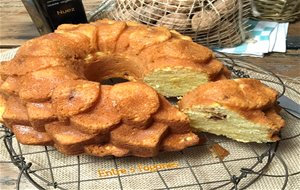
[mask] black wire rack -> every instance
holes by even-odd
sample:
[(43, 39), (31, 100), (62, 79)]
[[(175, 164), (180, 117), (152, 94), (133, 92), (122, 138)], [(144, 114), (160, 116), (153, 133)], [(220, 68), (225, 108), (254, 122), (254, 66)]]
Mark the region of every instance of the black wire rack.
[[(233, 189), (245, 189), (258, 183), (265, 178), (271, 178), (275, 180), (279, 189), (285, 189), (287, 185), (289, 177), (299, 175), (300, 171), (299, 168), (293, 169), (289, 169), (285, 159), (280, 153), (280, 145), (285, 142), (300, 138), (300, 119), (290, 114), (288, 110), (282, 109), (282, 116), (288, 121), (284, 131), (281, 134), (281, 141), (273, 143), (258, 144), (256, 143), (241, 143), (219, 136), (208, 134), (201, 134), (208, 140), (204, 144), (188, 148), (180, 152), (163, 152), (154, 158), (143, 158), (129, 157), (121, 158), (111, 157), (99, 158), (86, 155), (70, 156), (66, 156), (56, 151), (55, 148), (46, 146), (28, 146), (19, 144), (14, 135), (9, 129), (2, 125), (0, 128), (1, 137), (9, 155), (11, 161), (0, 161), (3, 163), (13, 163), (20, 171), (17, 181), (17, 189), (21, 189), (20, 184), (23, 175), (38, 189), (113, 189)], [(252, 65), (243, 61), (234, 60), (218, 52), (217, 57), (225, 63), (227, 67), (231, 70), (235, 78), (256, 78), (279, 91), (281, 96), (286, 95), (299, 102), (300, 96), (299, 91), (287, 85), (277, 76), (273, 73)], [(209, 150), (211, 145), (219, 144), (231, 153), (224, 159), (217, 157), (213, 157)], [(275, 161), (278, 173), (270, 173), (271, 164)]]

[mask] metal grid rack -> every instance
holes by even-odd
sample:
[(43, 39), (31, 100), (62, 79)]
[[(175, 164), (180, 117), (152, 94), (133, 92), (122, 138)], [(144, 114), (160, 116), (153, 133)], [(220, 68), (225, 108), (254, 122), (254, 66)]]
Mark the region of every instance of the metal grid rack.
[[(58, 152), (52, 147), (34, 147), (19, 144), (11, 131), (2, 126), (0, 131), (5, 134), (1, 137), (12, 161), (4, 161), (4, 163), (11, 162), (21, 170), (18, 179), (17, 189), (21, 188), (19, 184), (22, 176), (24, 176), (39, 189), (113, 189), (244, 189), (257, 184), (265, 178), (271, 178), (277, 180), (278, 185), (281, 189), (285, 189), (289, 177), (300, 173), (297, 169), (291, 171), (285, 160), (278, 152), (282, 142), (300, 138), (299, 124), (300, 120), (289, 113), (288, 109), (283, 109), (282, 114), (288, 122), (287, 123), (286, 130), (281, 133), (282, 137), (281, 141), (274, 143), (261, 144), (251, 143), (239, 143), (223, 137), (207, 134), (202, 134), (209, 140), (204, 144), (189, 148), (180, 152), (166, 152), (160, 153), (158, 157), (152, 158), (140, 158), (132, 157), (118, 158), (112, 157), (98, 158), (86, 155), (72, 156), (66, 156)], [(237, 78), (246, 77), (257, 78), (268, 85), (276, 89), (281, 93), (291, 97), (300, 99), (300, 95), (298, 91), (284, 84), (282, 80), (272, 73), (244, 62), (231, 59), (220, 54), (217, 56), (223, 61)], [(217, 143), (229, 151), (230, 155), (223, 160), (217, 157), (213, 158), (208, 148)], [(276, 167), (279, 172), (269, 173), (270, 166), (273, 162), (277, 162)]]

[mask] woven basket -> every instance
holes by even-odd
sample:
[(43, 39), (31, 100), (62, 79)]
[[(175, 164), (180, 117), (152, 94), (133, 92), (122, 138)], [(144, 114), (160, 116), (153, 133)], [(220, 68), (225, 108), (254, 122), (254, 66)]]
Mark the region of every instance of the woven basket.
[(292, 22), (299, 19), (300, 17), (300, 0), (253, 0), (253, 10), (252, 12), (253, 16), (259, 19), (267, 20), (271, 20), (281, 22)]
[(138, 22), (153, 26), (164, 26), (178, 31), (183, 34), (191, 37), (194, 41), (210, 47), (232, 47), (244, 41), (246, 37), (246, 19), (250, 16), (251, 6), (250, 0), (151, 0), (114, 0), (114, 8), (109, 10), (105, 13), (103, 12), (97, 16), (93, 15), (93, 19), (104, 18), (109, 18), (117, 20), (129, 20)]

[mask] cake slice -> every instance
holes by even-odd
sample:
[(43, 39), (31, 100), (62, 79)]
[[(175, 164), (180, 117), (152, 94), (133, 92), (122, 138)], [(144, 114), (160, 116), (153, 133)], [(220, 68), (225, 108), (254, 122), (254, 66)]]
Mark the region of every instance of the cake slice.
[(172, 39), (162, 43), (158, 44), (145, 49), (139, 56), (146, 62), (145, 73), (143, 81), (163, 95), (167, 97), (172, 97), (181, 96), (194, 89), (201, 84), (206, 83), (214, 79), (222, 70), (224, 66), (222, 63), (215, 59), (212, 51), (191, 41), (187, 40)]
[(278, 134), (280, 130), (284, 125), (284, 120), (278, 115), (276, 107), (277, 92), (261, 83), (260, 81), (253, 79), (236, 79), (234, 80), (224, 80), (208, 83), (201, 86), (183, 97), (179, 104), (181, 110), (189, 116), (191, 123), (191, 127), (196, 131), (202, 131), (212, 133), (218, 135), (223, 135), (241, 142), (256, 142), (260, 143), (265, 142), (273, 142), (279, 140)]

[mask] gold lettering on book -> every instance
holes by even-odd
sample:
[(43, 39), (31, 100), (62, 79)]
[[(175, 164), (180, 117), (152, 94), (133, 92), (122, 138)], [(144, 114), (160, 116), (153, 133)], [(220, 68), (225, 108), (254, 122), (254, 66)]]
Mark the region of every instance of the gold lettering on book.
[(75, 8), (68, 8), (70, 9), (61, 10), (57, 11), (57, 15), (61, 15), (66, 14), (71, 12), (75, 12)]

